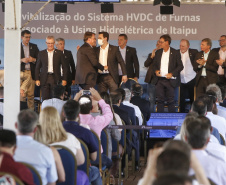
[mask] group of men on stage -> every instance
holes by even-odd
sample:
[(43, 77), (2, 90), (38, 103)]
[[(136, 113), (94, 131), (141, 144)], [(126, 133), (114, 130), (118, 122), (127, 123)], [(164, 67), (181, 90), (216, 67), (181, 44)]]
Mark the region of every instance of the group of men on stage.
[[(84, 35), (84, 44), (78, 48), (77, 55), (77, 61), (76, 68), (71, 51), (64, 49), (65, 43), (64, 39), (60, 38), (56, 39), (56, 50), (55, 47), (55, 40), (53, 36), (47, 36), (46, 41), (47, 49), (43, 50), (39, 52), (37, 45), (30, 43), (31, 32), (27, 30), (23, 30), (22, 35), (21, 52), (21, 101), (27, 101), (28, 108), (34, 109), (34, 92), (35, 86), (41, 86), (42, 100), (48, 99), (52, 98), (52, 90), (54, 86), (61, 83), (65, 87), (70, 96), (70, 85), (79, 84), (82, 89), (86, 90), (97, 85), (99, 92), (112, 92), (118, 88), (121, 82), (126, 82), (128, 78), (132, 78), (137, 81), (139, 77), (139, 62), (135, 48), (127, 46), (128, 38), (126, 34), (120, 34), (118, 38), (118, 46), (109, 45), (109, 34), (106, 32), (99, 32), (98, 37), (98, 43), (99, 47), (96, 47), (96, 34), (88, 31)], [(219, 42), (221, 48), (211, 49), (212, 43), (209, 38), (203, 39), (201, 43), (201, 51), (199, 52), (195, 49), (188, 48), (190, 45), (188, 40), (182, 39), (180, 43), (180, 51), (170, 47), (171, 41), (171, 37), (167, 34), (161, 36), (157, 43), (156, 48), (149, 55), (144, 64), (148, 68), (145, 80), (148, 84), (148, 90), (151, 106), (150, 105), (151, 112), (154, 112), (154, 106), (157, 100), (157, 112), (164, 112), (165, 103), (167, 103), (169, 112), (175, 112), (174, 97), (174, 92), (176, 87), (180, 86), (180, 111), (185, 113), (185, 101), (187, 93), (191, 103), (194, 99), (194, 86), (196, 86), (196, 97), (204, 94), (208, 85), (216, 82), (220, 87), (224, 95), (226, 84), (226, 78), (224, 69), (226, 66), (226, 35), (221, 35)]]

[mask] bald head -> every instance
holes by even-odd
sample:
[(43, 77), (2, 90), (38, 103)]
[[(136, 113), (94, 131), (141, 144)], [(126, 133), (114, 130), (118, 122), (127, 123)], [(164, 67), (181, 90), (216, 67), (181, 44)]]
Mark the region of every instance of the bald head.
[(180, 49), (181, 53), (185, 53), (189, 48), (190, 44), (188, 40), (184, 39), (183, 38), (180, 42)]

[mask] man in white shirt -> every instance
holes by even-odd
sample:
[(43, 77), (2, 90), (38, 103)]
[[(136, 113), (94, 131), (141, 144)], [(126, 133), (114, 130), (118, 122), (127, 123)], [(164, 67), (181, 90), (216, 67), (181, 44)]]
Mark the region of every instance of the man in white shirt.
[[(209, 153), (205, 150), (210, 137), (210, 125), (206, 122), (199, 119), (196, 120), (188, 123), (186, 128), (185, 139), (191, 146), (193, 150), (193, 151), (201, 164), (204, 170), (207, 177), (217, 184), (226, 184), (226, 164), (224, 161), (217, 157)], [(191, 169), (189, 173), (190, 175), (194, 175), (194, 171)]]
[(131, 96), (131, 91), (128, 89), (126, 88), (124, 89), (125, 93), (125, 98), (123, 102), (122, 102), (123, 104), (128, 106), (134, 108), (136, 117), (138, 118), (139, 124), (140, 125), (144, 124), (143, 123), (143, 120), (141, 111), (140, 111), (139, 107), (131, 103), (130, 104)]
[(190, 44), (188, 40), (184, 39), (182, 39), (180, 43), (180, 50), (181, 58), (184, 68), (181, 72), (180, 75), (181, 79), (180, 92), (180, 112), (185, 112), (185, 101), (186, 97), (189, 97), (191, 105), (194, 100), (194, 89), (196, 72), (193, 70), (193, 66), (195, 61), (195, 55), (197, 54), (198, 50), (189, 48)]
[(195, 83), (196, 89), (196, 97), (198, 97), (204, 94), (205, 94), (207, 86), (210, 84), (217, 83), (218, 81), (218, 75), (217, 73), (219, 65), (218, 65), (216, 61), (219, 59), (219, 55), (216, 51), (212, 50), (211, 49), (212, 45), (212, 41), (208, 38), (206, 38), (202, 40), (200, 47), (201, 47), (201, 51), (197, 53), (195, 58), (194, 69), (196, 72), (197, 73), (196, 78), (196, 85)]
[(19, 113), (18, 116), (17, 121), (15, 125), (18, 131), (17, 136), (17, 148), (15, 152), (14, 159), (19, 162), (24, 162), (29, 164), (33, 166), (38, 172), (41, 177), (43, 185), (55, 185), (58, 178), (56, 168), (54, 157), (52, 152), (50, 148), (47, 146), (38, 142), (33, 139), (36, 128), (38, 121), (38, 116), (35, 112), (28, 109), (29, 110), (24, 110)]
[(42, 104), (41, 108), (43, 109), (48, 106), (55, 107), (61, 116), (61, 114), (63, 105), (67, 102), (62, 100), (64, 100), (65, 87), (62, 86), (62, 85), (58, 85), (54, 87), (53, 93), (53, 97), (52, 99), (44, 100), (42, 103)]
[(157, 109), (157, 112), (164, 112), (164, 104), (166, 100), (168, 107), (168, 112), (175, 112), (174, 98), (174, 94), (175, 88), (179, 86), (180, 84), (180, 73), (183, 69), (183, 65), (181, 60), (181, 56), (179, 52), (170, 46), (171, 42), (171, 38), (168, 34), (166, 35), (162, 35), (159, 40), (160, 47), (163, 48), (156, 51), (154, 59), (154, 64), (153, 69), (155, 73), (154, 79), (153, 80), (153, 84), (156, 84)]
[(108, 43), (109, 39), (109, 34), (106, 32), (99, 32), (98, 40), (98, 44), (101, 46), (96, 48), (96, 51), (99, 62), (102, 66), (105, 66), (105, 70), (98, 70), (98, 79), (97, 81), (99, 93), (108, 91), (112, 92), (118, 88), (119, 80), (118, 64), (120, 64), (122, 71), (122, 81), (125, 82), (127, 81), (127, 75), (126, 66), (118, 47), (116, 46), (111, 45)]
[(218, 48), (214, 48), (213, 50), (219, 53), (220, 59), (216, 61), (219, 66), (217, 73), (218, 73), (219, 80), (217, 84), (220, 88), (222, 93), (223, 99), (225, 98), (226, 88), (226, 78), (225, 74), (226, 74), (225, 70), (226, 64), (226, 35), (221, 35), (219, 41), (218, 39), (220, 47)]

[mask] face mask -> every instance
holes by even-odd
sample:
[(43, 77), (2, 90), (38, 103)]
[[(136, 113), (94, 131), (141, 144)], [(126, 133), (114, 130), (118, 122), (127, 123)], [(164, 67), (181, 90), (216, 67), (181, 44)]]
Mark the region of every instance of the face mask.
[(98, 39), (98, 43), (101, 47), (103, 44), (103, 40), (102, 39)]

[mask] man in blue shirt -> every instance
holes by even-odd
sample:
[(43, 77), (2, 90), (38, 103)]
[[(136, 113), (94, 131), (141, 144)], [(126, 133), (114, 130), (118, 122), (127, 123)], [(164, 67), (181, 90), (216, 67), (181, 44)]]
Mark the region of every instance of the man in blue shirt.
[[(96, 161), (98, 146), (96, 142), (91, 131), (79, 125), (79, 124), (76, 120), (79, 114), (80, 110), (80, 106), (78, 102), (73, 100), (69, 100), (64, 104), (63, 109), (63, 117), (64, 115), (66, 121), (63, 122), (63, 125), (66, 131), (72, 134), (77, 138), (82, 140), (83, 141), (84, 141), (88, 148), (90, 153), (90, 156), (91, 160)], [(103, 183), (102, 182), (98, 168), (94, 166), (90, 166), (89, 169), (89, 181), (94, 185), (100, 185)]]
[(41, 177), (42, 181), (42, 184), (54, 185), (58, 178), (56, 168), (54, 157), (52, 152), (50, 148), (45, 145), (38, 142), (33, 139), (33, 138), (36, 128), (38, 120), (38, 115), (33, 111), (28, 109), (20, 112), (17, 119), (16, 125), (15, 125), (18, 131), (17, 138), (17, 148), (15, 152), (14, 159), (19, 162), (22, 162), (27, 163), (33, 166), (38, 172)]

